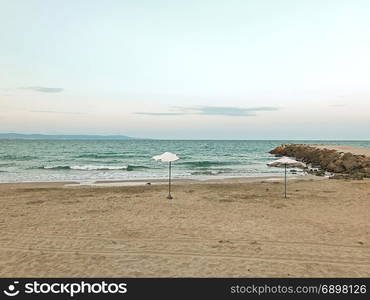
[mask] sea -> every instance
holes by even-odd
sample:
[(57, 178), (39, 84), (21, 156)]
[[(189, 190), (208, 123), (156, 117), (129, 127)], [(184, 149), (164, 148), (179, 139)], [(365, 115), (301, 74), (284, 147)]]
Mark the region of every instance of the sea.
[[(282, 175), (282, 169), (267, 167), (267, 163), (276, 159), (268, 152), (279, 145), (293, 143), (326, 144), (334, 144), (370, 147), (370, 141), (329, 141), (259, 140), (147, 140), (74, 140), (0, 139), (0, 182), (86, 181), (97, 180), (136, 180), (165, 179), (168, 175), (168, 164), (155, 161), (151, 157), (166, 152), (173, 152), (181, 158), (173, 164), (172, 172), (173, 178), (203, 180), (217, 178), (250, 177), (271, 177)], [(297, 170), (298, 175), (302, 171)]]

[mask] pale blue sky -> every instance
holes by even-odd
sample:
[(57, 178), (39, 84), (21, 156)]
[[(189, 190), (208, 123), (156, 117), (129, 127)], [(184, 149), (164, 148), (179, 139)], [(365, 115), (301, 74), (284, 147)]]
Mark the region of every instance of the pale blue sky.
[(366, 0), (314, 0), (168, 1), (98, 1), (66, 0), (62, 1), (0, 0), (0, 132), (87, 134), (123, 134), (142, 137), (162, 138), (279, 139), (370, 139), (370, 2)]

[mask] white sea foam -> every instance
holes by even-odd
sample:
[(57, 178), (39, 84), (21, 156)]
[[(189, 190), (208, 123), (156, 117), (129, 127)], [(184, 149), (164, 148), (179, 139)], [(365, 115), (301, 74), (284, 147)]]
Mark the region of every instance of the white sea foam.
[(84, 165), (82, 166), (71, 166), (70, 169), (75, 170), (91, 171), (94, 170), (126, 170), (127, 168), (127, 166), (106, 166), (88, 165)]

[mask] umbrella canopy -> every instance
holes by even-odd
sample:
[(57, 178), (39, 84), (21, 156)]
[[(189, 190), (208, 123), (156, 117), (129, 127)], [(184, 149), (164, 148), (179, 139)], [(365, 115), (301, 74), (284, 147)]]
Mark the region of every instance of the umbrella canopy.
[(301, 168), (305, 167), (305, 164), (301, 162), (295, 160), (284, 156), (284, 157), (281, 158), (275, 161), (268, 163), (267, 165), (271, 167), (294, 167)]
[(170, 152), (166, 152), (160, 155), (153, 156), (152, 158), (157, 161), (168, 162), (172, 162), (176, 161), (180, 159), (177, 155)]

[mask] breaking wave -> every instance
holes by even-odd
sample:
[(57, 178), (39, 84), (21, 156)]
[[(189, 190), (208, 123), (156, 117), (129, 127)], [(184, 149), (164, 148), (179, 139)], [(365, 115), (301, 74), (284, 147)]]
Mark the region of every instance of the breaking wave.
[(107, 171), (112, 170), (122, 170), (131, 171), (141, 169), (146, 169), (149, 167), (143, 166), (136, 166), (132, 165), (124, 166), (116, 166), (96, 165), (78, 165), (72, 166), (64, 165), (61, 165), (57, 166), (47, 166), (37, 167), (37, 169), (54, 170), (71, 170), (88, 171), (103, 170)]
[(232, 173), (233, 169), (226, 168), (224, 169), (212, 169), (214, 170), (208, 169), (203, 169), (192, 172), (191, 171), (191, 175), (218, 175), (226, 173)]

